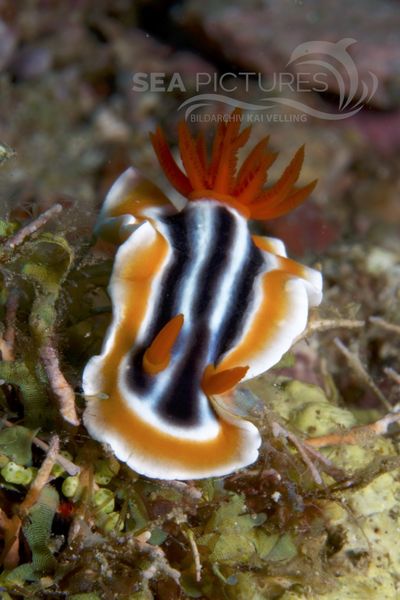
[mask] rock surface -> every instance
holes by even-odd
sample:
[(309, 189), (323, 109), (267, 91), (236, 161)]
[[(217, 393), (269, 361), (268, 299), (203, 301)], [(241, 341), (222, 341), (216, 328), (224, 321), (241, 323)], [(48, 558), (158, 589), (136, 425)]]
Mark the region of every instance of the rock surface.
[[(183, 26), (196, 35), (202, 45), (207, 44), (218, 50), (220, 58), (235, 65), (240, 70), (257, 71), (269, 76), (284, 71), (312, 72), (323, 67), (319, 65), (301, 65), (299, 60), (295, 60), (287, 67), (288, 60), (296, 58), (296, 47), (299, 58), (306, 59), (308, 54), (319, 60), (326, 60), (339, 69), (345, 88), (345, 96), (349, 96), (351, 83), (346, 76), (351, 66), (346, 59), (342, 66), (336, 59), (341, 59), (343, 49), (348, 45), (348, 52), (353, 60), (359, 80), (371, 84), (371, 72), (375, 74), (378, 82), (378, 89), (371, 99), (370, 104), (384, 110), (400, 106), (400, 11), (397, 3), (391, 0), (356, 0), (350, 3), (345, 0), (328, 0), (322, 3), (318, 0), (311, 0), (295, 2), (291, 0), (273, 0), (269, 2), (238, 0), (228, 3), (207, 0), (202, 2), (191, 0), (184, 7), (178, 17)], [(333, 72), (325, 70), (330, 93), (339, 94), (338, 79)], [(355, 100), (361, 96), (361, 82), (354, 94)], [(331, 45), (336, 44), (341, 40), (349, 40), (344, 42), (333, 51)], [(336, 58), (330, 58), (333, 52)]]

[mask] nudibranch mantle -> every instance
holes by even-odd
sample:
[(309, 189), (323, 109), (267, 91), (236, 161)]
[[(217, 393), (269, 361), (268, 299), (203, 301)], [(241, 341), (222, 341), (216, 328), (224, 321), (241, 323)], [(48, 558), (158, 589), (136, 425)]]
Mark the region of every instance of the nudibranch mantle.
[[(257, 427), (229, 408), (237, 383), (256, 377), (277, 363), (306, 325), (309, 306), (315, 306), (321, 301), (322, 279), (319, 272), (288, 259), (282, 241), (250, 234), (246, 217), (263, 218), (272, 209), (257, 200), (261, 194), (274, 201), (275, 211), (279, 213), (301, 202), (313, 183), (300, 190), (292, 188), (300, 170), (295, 157), (277, 184), (268, 190), (261, 190), (272, 155), (266, 152), (265, 143), (258, 143), (250, 165), (247, 159), (234, 179), (236, 151), (246, 138), (235, 123), (219, 127), (219, 151), (207, 165), (201, 142), (196, 145), (185, 127), (180, 129), (180, 149), (187, 176), (173, 163), (160, 130), (153, 136), (153, 145), (168, 178), (189, 199), (182, 210), (176, 209), (157, 187), (131, 168), (120, 176), (109, 192), (100, 214), (98, 232), (105, 237), (124, 240), (117, 252), (109, 287), (113, 308), (113, 318), (100, 355), (92, 357), (84, 371), (83, 386), (87, 401), (84, 422), (92, 437), (110, 445), (117, 457), (141, 474), (162, 479), (191, 479), (225, 475), (256, 461), (261, 440)], [(233, 189), (247, 167), (241, 192)], [(254, 184), (260, 165), (263, 176)], [(253, 181), (253, 193), (244, 194)], [(277, 185), (279, 196), (271, 194)], [(228, 169), (221, 160), (231, 161)]]

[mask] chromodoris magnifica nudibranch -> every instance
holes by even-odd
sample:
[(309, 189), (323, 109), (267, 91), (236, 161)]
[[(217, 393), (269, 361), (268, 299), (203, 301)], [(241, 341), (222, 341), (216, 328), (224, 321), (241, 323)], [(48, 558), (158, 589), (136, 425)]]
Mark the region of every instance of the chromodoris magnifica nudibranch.
[(130, 168), (120, 176), (109, 191), (99, 217), (98, 234), (124, 242), (117, 251), (109, 288), (113, 307), (113, 317), (100, 355), (92, 357), (84, 371), (83, 386), (87, 401), (84, 422), (90, 434), (96, 439), (109, 444), (117, 457), (141, 474), (162, 479), (190, 479), (226, 475), (257, 460), (261, 438), (255, 425), (228, 409), (236, 384), (261, 374), (277, 363), (306, 325), (309, 306), (316, 306), (321, 300), (322, 279), (320, 273), (286, 258), (285, 245), (278, 239), (251, 235), (247, 219), (270, 219), (285, 214), (301, 203), (314, 188), (315, 181), (301, 188), (295, 187), (303, 161), (304, 147), (300, 148), (273, 187), (264, 188), (268, 169), (277, 156), (267, 148), (268, 138), (261, 139), (237, 170), (237, 151), (248, 141), (251, 127), (240, 131), (240, 111), (235, 110), (227, 121), (218, 125), (209, 160), (204, 137), (193, 138), (185, 122), (179, 126), (179, 148), (184, 170), (174, 161), (161, 129), (151, 136), (153, 146), (166, 177), (187, 202), (179, 211), (154, 184), (146, 180), (137, 170)]

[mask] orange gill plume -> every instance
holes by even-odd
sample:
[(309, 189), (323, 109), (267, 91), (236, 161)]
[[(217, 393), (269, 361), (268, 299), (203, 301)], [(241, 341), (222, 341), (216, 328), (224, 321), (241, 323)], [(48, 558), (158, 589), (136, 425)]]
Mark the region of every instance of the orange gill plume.
[(225, 122), (219, 123), (212, 145), (211, 157), (208, 161), (204, 134), (200, 133), (196, 139), (192, 136), (186, 123), (182, 121), (179, 126), (179, 149), (182, 163), (186, 173), (179, 167), (173, 157), (162, 130), (158, 128), (150, 138), (161, 166), (170, 183), (177, 191), (190, 200), (207, 199), (215, 199), (231, 206), (247, 218), (260, 220), (271, 219), (284, 215), (302, 203), (316, 186), (317, 179), (302, 188), (294, 187), (299, 177), (304, 158), (304, 146), (300, 147), (276, 183), (268, 188), (263, 187), (267, 180), (268, 170), (278, 155), (268, 149), (269, 136), (264, 138), (256, 144), (238, 170), (237, 165), (237, 155), (239, 150), (248, 141), (251, 131), (251, 125), (240, 132), (241, 110), (236, 108)]

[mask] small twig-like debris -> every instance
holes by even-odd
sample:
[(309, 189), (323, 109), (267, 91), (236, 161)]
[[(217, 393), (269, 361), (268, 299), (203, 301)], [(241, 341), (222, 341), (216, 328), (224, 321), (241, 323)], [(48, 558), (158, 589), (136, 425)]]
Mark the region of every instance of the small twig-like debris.
[(375, 422), (371, 424), (366, 426), (377, 435), (380, 435), (388, 433), (390, 424), (391, 425), (394, 423), (400, 422), (400, 406), (396, 405), (392, 410), (392, 411), (380, 419)]
[(93, 466), (92, 464), (87, 464), (82, 467), (79, 476), (79, 503), (75, 509), (73, 519), (68, 532), (68, 543), (71, 544), (76, 538), (80, 537), (85, 538), (95, 523), (96, 509), (94, 511), (91, 502), (94, 492), (100, 488), (94, 479)]
[(180, 572), (170, 566), (162, 549), (158, 546), (150, 544), (145, 541), (141, 541), (137, 538), (133, 537), (129, 537), (128, 542), (129, 545), (133, 545), (142, 553), (149, 555), (153, 562), (149, 568), (141, 572), (142, 578), (150, 580), (159, 572), (161, 572), (175, 581), (179, 586), (180, 580)]
[(141, 574), (144, 579), (149, 580), (153, 579), (157, 573), (159, 569), (158, 565), (154, 562), (154, 563), (150, 565), (147, 569), (142, 570)]
[(32, 483), (26, 496), (19, 508), (19, 512), (21, 516), (25, 516), (33, 505), (37, 502), (41, 492), (50, 479), (52, 469), (57, 459), (57, 456), (59, 452), (59, 438), (55, 434), (50, 442), (48, 451), (46, 457), (38, 471), (36, 476)]
[(136, 538), (140, 543), (148, 542), (148, 541), (151, 537), (151, 532), (147, 530), (145, 530), (145, 531), (137, 535)]
[(263, 466), (261, 468), (253, 469), (247, 469), (241, 470), (229, 476), (229, 481), (231, 482), (242, 479), (250, 477), (254, 477), (267, 478), (269, 477), (274, 479), (278, 483), (282, 480), (282, 476), (276, 469), (270, 468), (268, 469)]
[(340, 433), (335, 433), (307, 439), (306, 444), (315, 448), (320, 448), (328, 446), (348, 444), (357, 444), (365, 442), (369, 438), (379, 435), (386, 435), (389, 431), (389, 427), (395, 423), (400, 423), (400, 408), (398, 404), (392, 411), (380, 419), (370, 424), (355, 427), (346, 432)]
[(56, 350), (49, 344), (45, 344), (40, 349), (40, 355), (53, 392), (58, 400), (60, 408), (60, 412), (63, 418), (72, 425), (77, 426), (80, 422), (76, 413), (75, 394), (71, 386), (66, 380), (59, 367), (59, 361)]
[[(56, 462), (61, 466), (62, 466), (69, 475), (74, 476), (80, 473), (80, 467), (68, 459), (61, 455), (57, 453)], [(32, 438), (32, 443), (43, 451), (48, 452), (49, 448), (48, 444), (36, 436)], [(5, 426), (9, 427), (13, 427), (15, 424), (3, 418), (2, 417), (1, 421)]]
[(359, 329), (365, 327), (365, 321), (361, 320), (341, 319), (319, 319), (312, 321), (310, 321), (305, 331), (296, 338), (294, 344), (308, 337), (314, 333), (328, 331), (334, 329), (338, 329), (342, 328), (349, 329)]
[(68, 534), (67, 538), (68, 544), (72, 544), (76, 538), (81, 537), (83, 538), (88, 535), (93, 524), (87, 517), (87, 516), (84, 512), (80, 512), (79, 509), (75, 513), (71, 524), (69, 528)]
[(9, 519), (4, 511), (0, 507), (0, 528), (2, 531), (2, 538), (3, 536), (2, 544), (3, 548), (0, 554), (0, 565), (6, 569), (14, 569), (19, 563), (20, 558), (19, 551), (20, 542), (19, 540), (21, 527), (22, 525), (21, 520), (17, 514), (12, 515)]
[(340, 401), (340, 394), (333, 377), (328, 366), (328, 362), (326, 358), (322, 357), (320, 360), (320, 371), (323, 385), (322, 386), (324, 390), (326, 396), (329, 401), (334, 404), (338, 404)]
[(7, 361), (11, 361), (15, 360), (14, 348), (15, 342), (15, 325), (18, 306), (18, 295), (16, 289), (11, 289), (9, 292), (6, 303), (5, 326), (4, 334), (0, 340), (0, 349), (2, 360)]
[(400, 335), (400, 325), (394, 324), (387, 321), (380, 317), (374, 316), (369, 317), (370, 322), (386, 330), (386, 331), (390, 331), (399, 335)]
[(13, 236), (4, 242), (4, 250), (9, 252), (13, 250), (24, 242), (26, 238), (34, 234), (48, 222), (62, 211), (62, 204), (57, 203), (45, 211), (30, 223), (23, 227)]
[(392, 368), (390, 367), (386, 367), (383, 369), (385, 374), (397, 384), (400, 385), (400, 373), (399, 373)]
[[(79, 474), (81, 470), (79, 466), (63, 456), (58, 454), (56, 458), (56, 462), (65, 469), (65, 470), (69, 475), (74, 476)], [(36, 437), (31, 440), (36, 446), (41, 448), (42, 450), (47, 451), (49, 447), (44, 441)]]
[(201, 572), (202, 568), (200, 556), (199, 551), (193, 533), (189, 528), (186, 532), (191, 548), (193, 556), (195, 567), (196, 582), (201, 582)]
[(322, 484), (322, 479), (320, 474), (317, 468), (311, 460), (308, 455), (309, 449), (298, 439), (296, 435), (282, 427), (279, 423), (273, 421), (272, 426), (272, 430), (274, 437), (278, 437), (282, 436), (290, 440), (296, 448), (301, 456), (306, 465), (309, 469), (313, 477), (314, 481), (318, 484)]
[[(305, 450), (306, 451), (317, 460), (323, 464), (327, 467), (328, 467), (335, 470), (335, 467), (331, 461), (326, 457), (313, 448), (308, 445), (307, 441), (303, 441), (302, 444)], [(333, 472), (329, 474), (333, 475)]]
[(343, 344), (339, 338), (335, 338), (334, 342), (336, 346), (347, 360), (349, 364), (362, 381), (372, 390), (377, 397), (382, 403), (388, 411), (392, 411), (392, 407), (390, 403), (383, 394), (366, 371), (362, 364), (360, 359), (357, 355), (353, 353)]
[(171, 480), (167, 481), (161, 480), (158, 482), (164, 487), (169, 487), (175, 489), (181, 493), (185, 494), (185, 495), (194, 500), (200, 500), (202, 496), (202, 491), (195, 487), (194, 483), (186, 483), (181, 481), (175, 480)]

